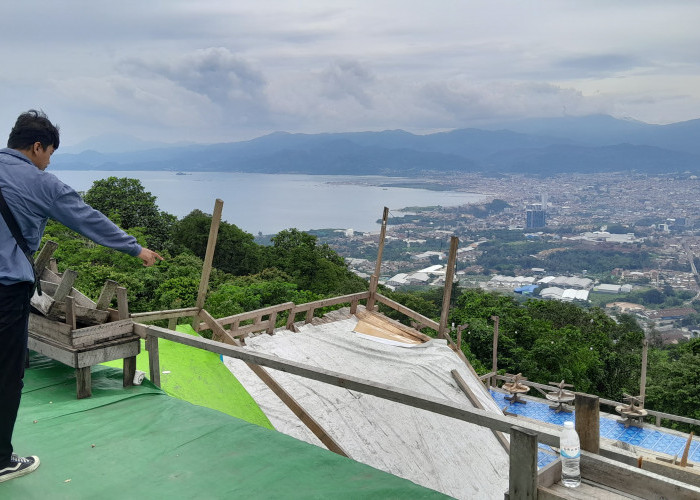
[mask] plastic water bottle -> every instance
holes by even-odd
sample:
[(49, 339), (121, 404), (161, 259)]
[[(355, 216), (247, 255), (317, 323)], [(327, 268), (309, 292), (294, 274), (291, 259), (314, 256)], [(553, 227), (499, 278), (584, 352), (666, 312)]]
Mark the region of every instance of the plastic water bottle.
[(580, 441), (572, 421), (568, 421), (564, 423), (564, 429), (560, 437), (560, 457), (562, 468), (562, 484), (567, 487), (574, 488), (580, 486)]

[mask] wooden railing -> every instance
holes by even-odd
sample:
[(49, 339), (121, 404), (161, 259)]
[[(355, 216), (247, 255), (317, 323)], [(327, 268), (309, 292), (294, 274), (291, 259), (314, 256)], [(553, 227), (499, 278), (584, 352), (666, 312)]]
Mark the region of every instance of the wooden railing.
[[(509, 490), (505, 498), (536, 498), (538, 493), (544, 498), (568, 498), (551, 494), (550, 487), (559, 480), (561, 469), (559, 461), (555, 461), (538, 472), (537, 465), (538, 443), (559, 447), (560, 430), (554, 426), (503, 415), (383, 384), (289, 360), (251, 350), (181, 333), (157, 326), (134, 323), (134, 332), (147, 340), (152, 380), (159, 380), (158, 342), (160, 338), (238, 359), (248, 363), (281, 371), (447, 416), (493, 430), (510, 434), (510, 457)], [(582, 454), (581, 469), (584, 478), (594, 482), (603, 489), (613, 488), (645, 498), (695, 499), (700, 497), (700, 474), (652, 461), (645, 461), (643, 469), (638, 467), (637, 456), (618, 448), (600, 443), (598, 430), (599, 414), (598, 397), (576, 393), (576, 427), (581, 437)]]

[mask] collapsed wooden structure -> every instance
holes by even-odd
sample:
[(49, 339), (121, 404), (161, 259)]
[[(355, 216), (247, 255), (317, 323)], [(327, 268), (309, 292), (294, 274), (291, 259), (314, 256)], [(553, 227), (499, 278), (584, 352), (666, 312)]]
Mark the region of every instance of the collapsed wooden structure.
[[(223, 203), (217, 199), (196, 307), (129, 314), (125, 289), (107, 283), (97, 302), (92, 302), (71, 286), (75, 278), (67, 271), (60, 276), (50, 268), (50, 250), (43, 249), (38, 261), (49, 266), (41, 273), (47, 296), (36, 303), (41, 314), (33, 314), (30, 325), (30, 348), (76, 368), (78, 397), (89, 396), (89, 366), (107, 360), (124, 359), (124, 385), (131, 385), (141, 338), (145, 340), (149, 358), (151, 382), (160, 386), (158, 342), (161, 338), (245, 361), (250, 367), (320, 439), (331, 451), (348, 456), (341, 447), (275, 380), (265, 368), (274, 369), (419, 408), (488, 428), (493, 432), (510, 455), (509, 488), (505, 498), (621, 498), (629, 494), (644, 498), (698, 498), (700, 494), (700, 475), (696, 470), (650, 461), (641, 462), (636, 454), (599, 442), (599, 397), (575, 393), (576, 427), (581, 439), (582, 450), (581, 468), (584, 486), (574, 493), (560, 485), (561, 465), (556, 460), (538, 472), (537, 464), (538, 442), (558, 448), (560, 432), (553, 426), (484, 411), (465, 383), (453, 374), (456, 384), (463, 390), (473, 406), (461, 405), (385, 385), (252, 351), (244, 347), (246, 337), (256, 334), (274, 334), (278, 317), (287, 314), (286, 329), (294, 330), (297, 319), (310, 324), (319, 308), (348, 304), (352, 314), (356, 313), (360, 303), (364, 302), (366, 311), (373, 311), (378, 302), (412, 319), (416, 331), (427, 327), (437, 332), (478, 379), (494, 382), (500, 377), (495, 371), (479, 378), (446, 328), (458, 241), (452, 237), (445, 282), (443, 308), (440, 323), (428, 318), (382, 295), (377, 289), (388, 211), (384, 210), (377, 264), (368, 291), (301, 304), (287, 303), (217, 319), (203, 308)], [(177, 319), (190, 318), (196, 330), (211, 330), (212, 340), (174, 332)], [(145, 323), (169, 320), (169, 329)], [(109, 302), (117, 295), (118, 309), (109, 309)]]

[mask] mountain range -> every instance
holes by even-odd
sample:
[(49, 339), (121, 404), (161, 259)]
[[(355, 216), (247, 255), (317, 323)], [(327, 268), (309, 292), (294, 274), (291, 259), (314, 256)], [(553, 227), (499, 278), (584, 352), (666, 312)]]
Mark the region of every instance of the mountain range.
[(419, 136), (402, 130), (371, 132), (305, 134), (278, 132), (247, 141), (203, 145), (199, 144), (159, 145), (120, 138), (114, 138), (128, 143), (137, 150), (116, 153), (116, 145), (108, 151), (85, 150), (79, 153), (56, 153), (52, 159), (52, 168), (76, 170), (164, 170), (187, 172), (212, 171), (278, 173), (411, 176), (431, 175), (446, 172), (469, 172), (493, 175), (516, 173), (535, 175), (551, 175), (562, 173), (633, 172), (651, 174), (700, 173), (700, 119), (664, 125), (654, 125), (636, 121), (618, 119), (605, 115), (532, 119), (500, 124), (485, 129), (467, 128)]

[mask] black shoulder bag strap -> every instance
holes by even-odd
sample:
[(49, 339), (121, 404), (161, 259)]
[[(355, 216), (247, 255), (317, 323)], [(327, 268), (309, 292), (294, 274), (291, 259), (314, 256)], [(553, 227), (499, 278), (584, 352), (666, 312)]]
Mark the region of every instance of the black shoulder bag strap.
[(22, 250), (29, 262), (32, 268), (34, 276), (34, 287), (32, 291), (37, 290), (38, 294), (42, 295), (40, 282), (40, 278), (35, 267), (33, 256), (23, 235), (16, 221), (9, 208), (1, 190), (0, 191), (0, 211), (18, 246)]

